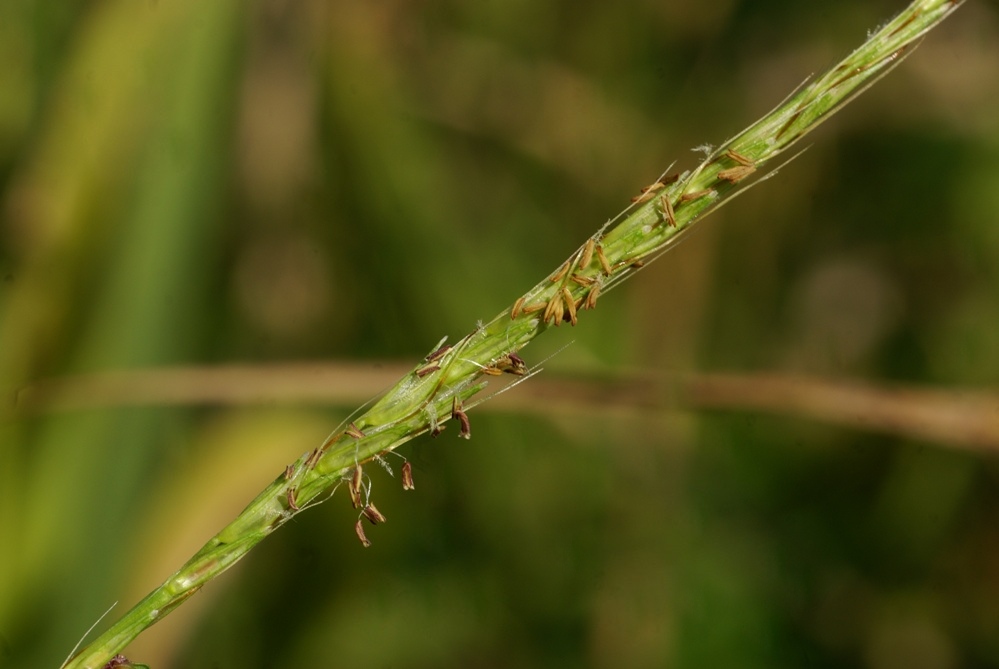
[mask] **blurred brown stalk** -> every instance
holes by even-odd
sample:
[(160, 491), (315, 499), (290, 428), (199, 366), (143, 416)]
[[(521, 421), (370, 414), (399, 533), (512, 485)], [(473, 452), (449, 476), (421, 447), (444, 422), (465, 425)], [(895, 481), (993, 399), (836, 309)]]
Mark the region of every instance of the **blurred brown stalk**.
[[(942, 446), (984, 451), (999, 450), (999, 390), (877, 385), (864, 381), (810, 377), (779, 373), (689, 373), (670, 376), (636, 371), (611, 374), (546, 374), (483, 405), (485, 410), (530, 413), (540, 409), (587, 413), (622, 410), (725, 410), (759, 412), (787, 416), (937, 443)], [(409, 369), (408, 362), (335, 363), (324, 362), (275, 365), (164, 368), (114, 372), (44, 380), (20, 389), (13, 395), (16, 415), (127, 406), (291, 404), (339, 405), (354, 406), (380, 393)]]

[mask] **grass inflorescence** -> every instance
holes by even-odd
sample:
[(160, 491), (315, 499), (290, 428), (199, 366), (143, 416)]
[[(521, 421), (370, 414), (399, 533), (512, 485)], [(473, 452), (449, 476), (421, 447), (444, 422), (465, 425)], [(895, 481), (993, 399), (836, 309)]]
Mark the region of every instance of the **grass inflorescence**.
[[(359, 513), (355, 530), (362, 544), (370, 545), (363, 521), (375, 524), (386, 520), (372, 503), (363, 467), (423, 433), (439, 434), (453, 420), (461, 437), (471, 437), (469, 412), (492, 376), (508, 374), (523, 378), (531, 373), (517, 352), (551, 327), (572, 326), (598, 305), (601, 296), (663, 252), (698, 221), (749, 186), (775, 173), (772, 161), (909, 55), (922, 36), (961, 4), (961, 0), (918, 0), (873, 34), (860, 47), (827, 72), (804, 85), (763, 118), (716, 148), (706, 150), (706, 158), (692, 170), (667, 174), (639, 191), (623, 214), (602, 226), (549, 275), (517, 298), (512, 305), (452, 345), (439, 344), (370, 407), (358, 413), (315, 449), (291, 464), (238, 515), (181, 568), (64, 666), (76, 669), (123, 665), (118, 653), (138, 635), (239, 560), (261, 540), (295, 516), (344, 485)], [(404, 489), (415, 488), (411, 468), (405, 463), (402, 478)]]

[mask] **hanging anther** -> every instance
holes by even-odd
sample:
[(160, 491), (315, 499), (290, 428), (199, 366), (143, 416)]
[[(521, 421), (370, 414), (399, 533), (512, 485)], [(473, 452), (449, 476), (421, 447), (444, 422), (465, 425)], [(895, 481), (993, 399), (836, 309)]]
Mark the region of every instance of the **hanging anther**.
[(362, 479), (363, 473), (361, 465), (357, 463), (348, 486), (348, 489), (352, 504), (354, 508), (361, 508)]
[(543, 316), (541, 320), (547, 324), (550, 320), (557, 328), (561, 323), (563, 318), (564, 308), (563, 298), (561, 293), (556, 293), (548, 302)]
[(568, 287), (563, 287), (561, 291), (565, 305), (566, 313), (572, 326), (577, 325), (577, 315), (575, 301)]
[(386, 518), (373, 504), (369, 503), (362, 509), (362, 515), (370, 521), (374, 525), (386, 522)]
[(412, 472), (412, 466), (410, 462), (406, 460), (401, 469), (401, 478), (403, 490), (414, 490), (415, 488)]
[(470, 423), (467, 415), (462, 409), (461, 403), (456, 395), (453, 399), (451, 417), (459, 421), (460, 425), (460, 429), (459, 438), (470, 439)]
[(590, 289), (587, 294), (585, 299), (582, 304), (582, 308), (585, 309), (590, 310), (594, 308), (601, 291), (601, 282), (596, 282)]
[(366, 537), (361, 519), (359, 517), (355, 524), (355, 532), (358, 538), (362, 542), (363, 547), (367, 548), (371, 546), (370, 540)]
[(350, 424), (344, 431), (345, 434), (356, 439), (360, 439), (366, 436), (355, 424), (356, 423), (351, 422)]

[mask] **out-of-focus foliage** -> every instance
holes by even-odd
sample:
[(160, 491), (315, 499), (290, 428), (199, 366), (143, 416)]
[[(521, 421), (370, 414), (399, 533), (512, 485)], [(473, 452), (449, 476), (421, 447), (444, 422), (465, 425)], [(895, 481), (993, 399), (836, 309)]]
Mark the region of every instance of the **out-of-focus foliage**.
[[(899, 2), (658, 1), (309, 2), (8, 0), (0, 4), (0, 372), (0, 666), (55, 667), (90, 624), (115, 600), (121, 613), (177, 567), (291, 461), (316, 445), (352, 407), (122, 408), (50, 414), (19, 412), (16, 391), (37, 380), (77, 373), (158, 366), (321, 359), (418, 359), (445, 333), (457, 338), (510, 303), (673, 161), (690, 168), (692, 146), (732, 135), (898, 10)], [(126, 654), (155, 667), (912, 667), (931, 669), (999, 665), (999, 468), (996, 458), (770, 417), (681, 414), (664, 399), (662, 410), (583, 414), (562, 409), (515, 416), (473, 414), (474, 440), (421, 439), (402, 450), (415, 464), (416, 492), (403, 494), (386, 472), (372, 472), (380, 508), (391, 522), (368, 532), (375, 546), (364, 551), (352, 536), (353, 513), (340, 495), (267, 541), (235, 569), (141, 637)], [(575, 339), (548, 367), (563, 370), (779, 370), (840, 377), (963, 386), (995, 384), (999, 370), (999, 16), (994, 1), (963, 6), (909, 60), (817, 134), (808, 153), (701, 225), (690, 240), (610, 296), (570, 334), (565, 327), (524, 352), (533, 361)]]

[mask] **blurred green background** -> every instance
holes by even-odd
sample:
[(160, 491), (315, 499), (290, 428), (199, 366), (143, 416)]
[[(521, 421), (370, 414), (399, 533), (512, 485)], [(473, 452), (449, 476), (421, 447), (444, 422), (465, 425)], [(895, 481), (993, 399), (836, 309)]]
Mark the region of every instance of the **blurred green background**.
[[(420, 2), (6, 0), (0, 4), (0, 552), (0, 667), (56, 667), (103, 610), (118, 601), (105, 626), (176, 569), (291, 461), (312, 448), (355, 406), (279, 401), (59, 409), (19, 404), (22, 390), (43, 380), (118, 370), (294, 362), (416, 362), (445, 334), (457, 338), (511, 304), (674, 160), (682, 170), (696, 163), (691, 147), (731, 136), (776, 104), (808, 75), (831, 65), (903, 6), (898, 0), (681, 2), (677, 0)], [(353, 535), (354, 514), (342, 495), (297, 519), (133, 644), (125, 654), (160, 669), (171, 667), (856, 667), (923, 669), (999, 666), (999, 460), (987, 452), (746, 411), (707, 412), (664, 397), (604, 409), (565, 402), (512, 412), (473, 411), (473, 440), (420, 438), (400, 450), (414, 462), (417, 491), (403, 494), (386, 472), (372, 471), (379, 508), (389, 517), (364, 551)], [(553, 331), (523, 353), (533, 363), (574, 342), (545, 365), (551, 378), (615, 378), (636, 372), (663, 378), (701, 371), (774, 372), (951, 389), (995, 388), (999, 362), (999, 4), (967, 2), (900, 67), (810, 138), (810, 151), (704, 223), (678, 248), (608, 297), (573, 330)]]

